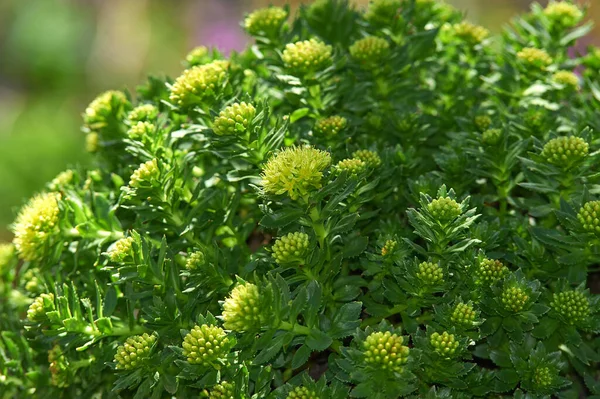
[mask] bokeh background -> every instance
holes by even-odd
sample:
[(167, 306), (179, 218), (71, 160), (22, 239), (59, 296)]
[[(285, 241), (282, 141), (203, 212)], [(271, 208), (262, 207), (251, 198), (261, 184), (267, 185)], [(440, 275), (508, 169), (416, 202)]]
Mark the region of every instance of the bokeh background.
[[(104, 90), (134, 88), (149, 73), (177, 76), (182, 69), (181, 61), (188, 50), (197, 45), (215, 46), (225, 52), (242, 49), (248, 40), (238, 24), (249, 10), (270, 4), (280, 5), (288, 3), (294, 8), (311, 1), (286, 0), (0, 0), (0, 241), (11, 239), (7, 225), (11, 223), (22, 202), (65, 168), (90, 162), (84, 150), (83, 136), (80, 132), (80, 114), (97, 93)], [(470, 20), (497, 32), (516, 14), (529, 8), (530, 0), (447, 0), (466, 12)], [(600, 22), (600, 0), (588, 0), (590, 18)], [(600, 45), (600, 30), (596, 29), (586, 44)], [(354, 0), (360, 6), (366, 6), (368, 0)]]

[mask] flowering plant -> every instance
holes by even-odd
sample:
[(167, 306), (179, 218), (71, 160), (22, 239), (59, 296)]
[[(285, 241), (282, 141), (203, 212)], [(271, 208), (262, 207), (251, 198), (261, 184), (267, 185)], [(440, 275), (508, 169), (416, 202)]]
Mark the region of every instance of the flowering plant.
[(185, 59), (185, 69), (177, 79), (152, 77), (133, 92), (108, 91), (93, 101), (83, 115), (88, 150), (96, 154), (96, 166), (89, 170), (75, 168), (62, 173), (21, 209), (13, 225), (14, 243), (0, 245), (0, 397), (249, 398), (365, 398), (570, 397), (600, 395), (598, 376), (599, 351), (600, 175), (598, 168), (600, 141), (600, 49), (569, 57), (569, 48), (590, 30), (590, 24), (580, 25), (586, 11), (567, 1), (552, 1), (546, 8), (536, 5), (497, 36), (463, 19), (461, 12), (435, 0), (373, 0), (366, 11), (353, 8), (346, 0), (316, 0), (291, 20), (287, 8), (269, 7), (248, 15), (243, 26), (255, 40), (247, 50), (225, 58), (217, 51), (197, 47)]

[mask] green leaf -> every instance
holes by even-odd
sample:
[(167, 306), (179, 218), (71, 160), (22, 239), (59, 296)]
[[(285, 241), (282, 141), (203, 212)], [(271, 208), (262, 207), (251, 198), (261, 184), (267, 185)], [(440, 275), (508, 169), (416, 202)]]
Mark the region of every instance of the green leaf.
[(322, 351), (326, 349), (330, 346), (333, 341), (333, 339), (328, 335), (326, 333), (319, 330), (311, 330), (310, 334), (306, 337), (305, 345), (309, 347), (311, 350), (318, 351)]
[(293, 369), (296, 369), (300, 367), (305, 364), (308, 360), (312, 351), (310, 347), (306, 345), (301, 345), (296, 351), (292, 359), (292, 363), (291, 365)]
[(290, 124), (294, 123), (298, 120), (304, 117), (309, 114), (310, 110), (309, 108), (301, 108), (296, 110), (290, 115), (289, 120)]

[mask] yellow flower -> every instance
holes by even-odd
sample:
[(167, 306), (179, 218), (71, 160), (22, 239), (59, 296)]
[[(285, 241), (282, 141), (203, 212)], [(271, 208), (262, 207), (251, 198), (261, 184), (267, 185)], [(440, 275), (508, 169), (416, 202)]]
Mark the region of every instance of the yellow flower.
[(460, 39), (473, 45), (479, 44), (480, 43), (489, 36), (489, 32), (486, 28), (464, 21), (459, 23), (452, 25), (452, 30), (455, 36)]
[(238, 285), (231, 291), (230, 296), (223, 302), (223, 311), (222, 315), (224, 322), (224, 327), (229, 330), (240, 332), (247, 331), (253, 331), (259, 329), (264, 322), (265, 314), (269, 314), (265, 310), (262, 298), (259, 289), (255, 284), (248, 283)]
[(529, 66), (532, 66), (541, 69), (545, 69), (545, 67), (549, 66), (553, 61), (549, 54), (544, 50), (539, 49), (535, 48), (525, 48), (520, 51), (517, 54), (518, 59)]
[(174, 104), (184, 107), (212, 100), (217, 96), (220, 86), (222, 86), (227, 77), (227, 70), (230, 62), (218, 60), (201, 66), (195, 66), (189, 69), (185, 70), (181, 76), (177, 78), (171, 88), (170, 99)]
[(284, 63), (288, 69), (297, 74), (302, 75), (322, 70), (332, 62), (332, 47), (317, 39), (313, 39), (287, 44), (282, 56)]
[(118, 113), (128, 102), (126, 95), (122, 91), (110, 90), (112, 91), (107, 91), (101, 94), (92, 101), (86, 109), (83, 116), (85, 125), (93, 129), (105, 127), (108, 119), (117, 115)]
[(548, 5), (543, 11), (548, 19), (566, 28), (570, 28), (573, 27), (579, 23), (583, 17), (583, 12), (575, 5), (565, 1), (556, 2), (552, 1)]
[(331, 164), (331, 158), (330, 153), (306, 146), (308, 147), (292, 147), (286, 148), (278, 153), (269, 160), (263, 169), (261, 185), (266, 193), (278, 195), (286, 193), (294, 200), (301, 196), (307, 195), (311, 189), (320, 189), (322, 184), (323, 171)]
[(283, 23), (287, 17), (287, 13), (282, 7), (267, 7), (255, 11), (248, 15), (244, 22), (244, 26), (250, 35), (257, 36), (263, 33), (268, 36), (272, 36), (278, 33)]
[(579, 87), (579, 79), (577, 75), (571, 71), (561, 70), (553, 74), (552, 79), (553, 81), (562, 85), (576, 89)]
[(31, 261), (44, 257), (50, 244), (52, 238), (59, 230), (58, 225), (60, 213), (59, 205), (59, 201), (61, 197), (59, 193), (45, 193), (36, 196), (29, 201), (21, 210), (13, 226), (14, 235), (15, 235), (13, 242), (22, 260)]

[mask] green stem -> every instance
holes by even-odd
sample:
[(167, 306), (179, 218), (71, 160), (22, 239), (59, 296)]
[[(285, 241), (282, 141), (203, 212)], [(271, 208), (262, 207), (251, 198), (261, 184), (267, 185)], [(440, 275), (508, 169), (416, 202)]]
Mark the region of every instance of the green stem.
[(280, 323), (279, 328), (280, 329), (288, 331), (292, 331), (298, 335), (309, 335), (311, 331), (312, 330), (308, 327), (297, 324), (294, 324), (287, 322), (284, 321)]

